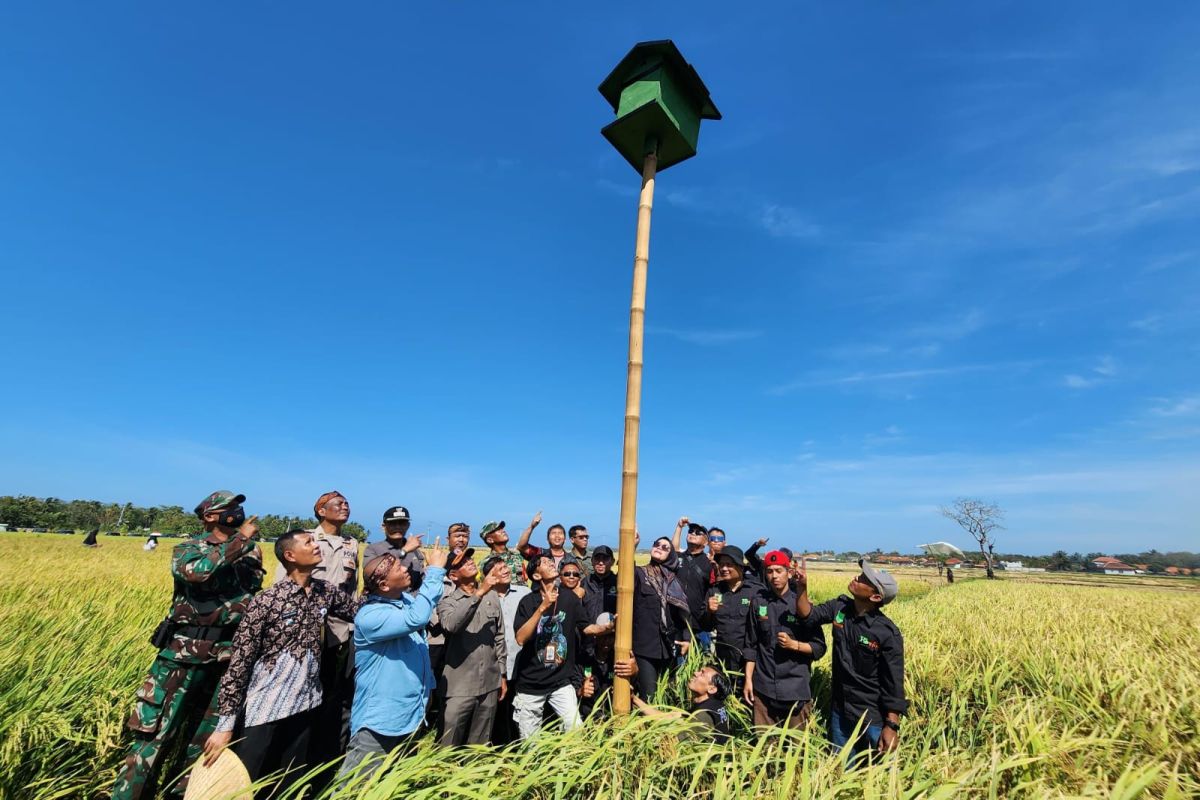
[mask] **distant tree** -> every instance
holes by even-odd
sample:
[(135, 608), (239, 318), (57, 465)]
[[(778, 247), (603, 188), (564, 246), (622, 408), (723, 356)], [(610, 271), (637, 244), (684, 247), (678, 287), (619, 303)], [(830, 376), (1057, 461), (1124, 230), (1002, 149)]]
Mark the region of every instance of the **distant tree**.
[(994, 531), (1004, 527), (999, 523), (1005, 514), (998, 505), (973, 498), (957, 498), (951, 506), (944, 506), (939, 510), (943, 516), (955, 522), (975, 539), (986, 564), (986, 574), (989, 579), (995, 578), (994, 567)]
[(1057, 550), (1050, 557), (1048, 565), (1048, 569), (1055, 571), (1066, 571), (1070, 569), (1072, 565), (1071, 559), (1066, 552), (1062, 550)]

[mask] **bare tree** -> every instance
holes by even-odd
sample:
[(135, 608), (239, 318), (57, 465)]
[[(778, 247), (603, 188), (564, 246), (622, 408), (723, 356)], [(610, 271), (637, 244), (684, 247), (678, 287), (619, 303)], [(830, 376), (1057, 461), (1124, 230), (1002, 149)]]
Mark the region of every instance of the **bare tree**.
[(939, 512), (945, 517), (955, 522), (975, 539), (986, 564), (987, 578), (995, 578), (993, 563), (994, 551), (994, 531), (1003, 527), (1000, 523), (1005, 513), (998, 505), (973, 498), (957, 498), (950, 507), (942, 506)]

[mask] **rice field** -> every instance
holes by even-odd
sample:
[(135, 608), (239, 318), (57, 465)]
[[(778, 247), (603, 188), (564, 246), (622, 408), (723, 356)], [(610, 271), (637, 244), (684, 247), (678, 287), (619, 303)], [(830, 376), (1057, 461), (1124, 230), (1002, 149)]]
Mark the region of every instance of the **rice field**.
[[(1084, 577), (1056, 584), (1051, 576), (992, 581), (964, 580), (947, 587), (935, 575), (899, 573), (902, 599), (887, 609), (906, 637), (909, 715), (904, 722), (899, 753), (863, 768), (847, 770), (827, 748), (820, 716), (807, 731), (752, 735), (742, 709), (733, 708), (739, 736), (722, 747), (679, 738), (679, 724), (640, 717), (592, 724), (570, 734), (547, 733), (524, 747), (440, 749), (425, 741), (417, 752), (368, 780), (341, 787), (332, 796), (372, 798), (708, 798), (883, 797), (1146, 797), (1191, 798), (1200, 796), (1200, 597), (1195, 581), (1090, 582)], [(153, 650), (146, 640), (169, 600), (169, 539), (154, 553), (143, 553), (140, 539), (103, 538), (100, 550), (84, 549), (79, 536), (0, 534), (0, 798), (105, 798), (124, 750), (123, 723)], [(813, 568), (809, 580), (815, 600), (839, 594), (851, 572)], [(814, 681), (818, 709), (828, 709), (829, 656), (817, 665)], [(664, 703), (679, 703), (682, 686), (672, 684), (661, 692)]]

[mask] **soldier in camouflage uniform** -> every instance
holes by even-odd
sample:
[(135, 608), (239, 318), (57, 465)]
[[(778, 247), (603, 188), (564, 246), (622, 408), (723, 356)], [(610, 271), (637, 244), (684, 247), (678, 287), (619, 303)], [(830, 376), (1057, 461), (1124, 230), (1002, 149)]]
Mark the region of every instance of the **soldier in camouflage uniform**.
[[(217, 490), (196, 507), (195, 512), (204, 524), (204, 531), (174, 548), (171, 569), (174, 580), (174, 595), (171, 610), (151, 641), (160, 649), (138, 693), (135, 708), (128, 721), (133, 740), (112, 794), (112, 800), (137, 800), (154, 797), (158, 774), (170, 777), (199, 758), (204, 742), (217, 723), (217, 689), (229, 659), (233, 634), (252, 597), (261, 589), (264, 574), (260, 552), (253, 538), (257, 532), (256, 516), (246, 520), (242, 507), (245, 496)], [(186, 777), (171, 788), (172, 793), (184, 794)]]

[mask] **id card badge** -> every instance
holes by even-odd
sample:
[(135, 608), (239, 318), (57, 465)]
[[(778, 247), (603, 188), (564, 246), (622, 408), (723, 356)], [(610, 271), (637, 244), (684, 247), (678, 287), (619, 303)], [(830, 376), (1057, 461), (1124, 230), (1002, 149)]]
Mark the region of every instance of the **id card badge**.
[(555, 666), (557, 662), (556, 646), (552, 643), (546, 646), (543, 651), (543, 664), (546, 666)]

